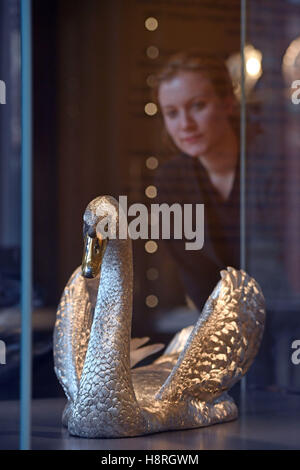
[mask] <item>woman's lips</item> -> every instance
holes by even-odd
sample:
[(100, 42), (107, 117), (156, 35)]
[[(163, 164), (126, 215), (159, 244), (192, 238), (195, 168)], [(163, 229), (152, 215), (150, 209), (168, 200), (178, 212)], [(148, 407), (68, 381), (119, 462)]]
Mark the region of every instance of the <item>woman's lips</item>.
[(198, 135), (195, 135), (183, 138), (181, 140), (186, 143), (193, 143), (199, 140), (202, 136), (201, 134), (196, 134)]

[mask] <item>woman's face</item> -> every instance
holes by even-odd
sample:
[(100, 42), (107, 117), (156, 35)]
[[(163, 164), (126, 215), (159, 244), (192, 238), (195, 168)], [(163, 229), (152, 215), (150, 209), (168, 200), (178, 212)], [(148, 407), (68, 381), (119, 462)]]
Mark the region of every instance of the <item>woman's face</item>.
[(162, 83), (159, 88), (158, 97), (163, 116), (164, 122), (168, 133), (178, 148), (185, 153), (194, 157), (203, 156), (222, 150), (222, 143), (228, 131), (232, 132), (229, 116), (232, 112), (233, 104), (233, 99), (229, 97), (222, 99), (217, 95), (213, 86), (209, 79), (204, 76), (201, 72), (187, 71), (181, 71), (174, 77), (169, 80)]

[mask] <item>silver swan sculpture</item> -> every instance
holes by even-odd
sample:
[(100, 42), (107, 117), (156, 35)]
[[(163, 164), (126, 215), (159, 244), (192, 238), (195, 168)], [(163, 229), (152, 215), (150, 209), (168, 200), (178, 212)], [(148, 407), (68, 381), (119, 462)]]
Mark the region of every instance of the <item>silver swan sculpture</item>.
[[(65, 392), (68, 401), (61, 419), (71, 435), (89, 438), (115, 438), (142, 435), (161, 431), (194, 428), (232, 420), (238, 416), (237, 406), (227, 392), (247, 372), (258, 350), (263, 332), (265, 315), (264, 298), (260, 288), (256, 281), (243, 271), (231, 268), (221, 271), (221, 279), (208, 299), (196, 324), (183, 330), (176, 335), (162, 355), (150, 365), (131, 369), (130, 357), (133, 275), (131, 238), (105, 240), (97, 228), (101, 218), (115, 214), (119, 225), (118, 202), (110, 196), (101, 196), (90, 202), (84, 214), (84, 231), (85, 249), (82, 266), (75, 270), (65, 288), (58, 308), (54, 334), (54, 352), (55, 372)], [(145, 340), (134, 340), (132, 347), (135, 351)]]

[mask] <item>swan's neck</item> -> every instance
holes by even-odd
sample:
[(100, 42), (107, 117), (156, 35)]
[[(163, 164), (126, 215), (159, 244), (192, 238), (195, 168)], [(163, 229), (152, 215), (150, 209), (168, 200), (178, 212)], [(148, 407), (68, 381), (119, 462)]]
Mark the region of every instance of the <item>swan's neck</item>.
[(105, 381), (109, 380), (128, 381), (128, 375), (130, 379), (130, 359), (129, 355), (130, 347), (132, 307), (132, 290), (133, 284), (132, 261), (131, 245), (129, 240), (111, 240), (107, 246), (101, 270), (101, 274), (89, 348), (93, 356), (97, 349), (101, 364), (108, 364), (105, 376)]
[(98, 435), (105, 429), (105, 435), (109, 435), (110, 430), (115, 435), (116, 430), (120, 435), (128, 435), (131, 422), (136, 433), (136, 423), (140, 422), (142, 429), (144, 425), (144, 421), (136, 400), (132, 383), (130, 369), (130, 347), (132, 304), (132, 287), (133, 283), (132, 262), (131, 239), (125, 240), (112, 240), (108, 242), (102, 265), (100, 281), (92, 328), (87, 352), (80, 383), (76, 409), (81, 414), (93, 416)]

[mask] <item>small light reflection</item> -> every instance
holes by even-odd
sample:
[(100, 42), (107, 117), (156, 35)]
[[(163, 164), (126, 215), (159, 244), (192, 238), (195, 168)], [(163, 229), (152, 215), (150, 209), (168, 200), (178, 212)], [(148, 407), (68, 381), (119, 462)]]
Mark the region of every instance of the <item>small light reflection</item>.
[(253, 58), (248, 59), (246, 63), (246, 67), (247, 73), (253, 77), (258, 77), (260, 74), (261, 68), (261, 64), (259, 60), (255, 57), (251, 57)]
[(146, 51), (147, 55), (150, 59), (156, 59), (159, 55), (159, 49), (155, 46), (149, 46)]
[(152, 116), (156, 114), (157, 112), (157, 105), (154, 103), (150, 102), (145, 105), (144, 110), (147, 115)]
[(292, 41), (286, 51), (283, 58), (282, 64), (282, 68), (285, 80), (288, 87), (290, 88), (291, 82), (300, 78), (300, 37), (298, 37)]
[(159, 302), (157, 296), (156, 296), (152, 294), (147, 296), (145, 302), (148, 307), (153, 308), (157, 306)]
[[(262, 62), (262, 52), (254, 47), (253, 45), (249, 44), (244, 47), (245, 69), (245, 92), (247, 99), (251, 93), (260, 77), (261, 77), (263, 73)], [(240, 53), (234, 53), (228, 58), (226, 62), (233, 84), (234, 90), (236, 95), (239, 100), (241, 99), (242, 88), (241, 87), (242, 82), (241, 67), (242, 61)]]
[(146, 273), (146, 276), (148, 280), (153, 281), (157, 280), (159, 277), (159, 272), (157, 268), (152, 267), (148, 269)]
[(154, 74), (150, 74), (149, 76), (148, 74), (146, 81), (147, 85), (151, 88), (154, 88), (156, 86), (157, 80), (155, 75)]
[(155, 198), (157, 195), (157, 189), (154, 185), (150, 185), (145, 189), (145, 193), (148, 198)]
[(150, 240), (145, 243), (145, 248), (146, 252), (152, 254), (156, 252), (158, 248), (158, 246), (156, 242), (152, 240)]
[(151, 170), (155, 170), (158, 166), (159, 163), (157, 158), (152, 156), (147, 158), (146, 163), (147, 168)]
[(145, 21), (145, 26), (147, 30), (151, 31), (155, 31), (158, 27), (158, 20), (156, 18), (152, 17), (148, 17)]

